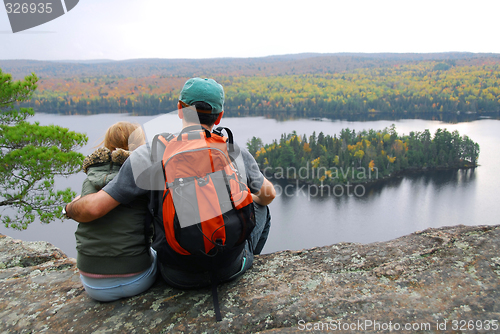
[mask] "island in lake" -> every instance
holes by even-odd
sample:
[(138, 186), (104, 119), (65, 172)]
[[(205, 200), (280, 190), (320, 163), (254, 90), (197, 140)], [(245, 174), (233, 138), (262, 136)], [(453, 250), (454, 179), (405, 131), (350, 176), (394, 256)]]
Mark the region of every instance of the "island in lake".
[(404, 171), (418, 171), (438, 169), (476, 168), (480, 150), (479, 145), (465, 135), (461, 136), (458, 131), (449, 132), (445, 129), (438, 129), (433, 137), (428, 129), (421, 132), (411, 132), (407, 135), (398, 135), (394, 124), (391, 127), (379, 131), (371, 129), (358, 132), (348, 129), (342, 129), (339, 136), (324, 135), (321, 131), (317, 136), (315, 132), (309, 137), (298, 135), (295, 131), (289, 134), (283, 134), (279, 140), (275, 140), (270, 144), (263, 145), (262, 139), (254, 137), (248, 141), (247, 148), (254, 157), (265, 175), (277, 179), (283, 179), (318, 185), (356, 184), (376, 181)]

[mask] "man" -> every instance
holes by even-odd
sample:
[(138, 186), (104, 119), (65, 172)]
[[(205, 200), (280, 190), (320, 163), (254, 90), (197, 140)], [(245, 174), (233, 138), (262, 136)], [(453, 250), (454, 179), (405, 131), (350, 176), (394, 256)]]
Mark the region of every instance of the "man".
[[(145, 145), (135, 150), (131, 156), (122, 167), (115, 179), (98, 192), (75, 200), (66, 206), (66, 216), (80, 222), (88, 222), (101, 217), (120, 204), (127, 204), (135, 198), (142, 195), (150, 195), (150, 188), (138, 182), (141, 172), (147, 171), (151, 164), (149, 148)], [(254, 159), (246, 150), (240, 149), (248, 186), (251, 191), (254, 202), (256, 225), (241, 254), (232, 254), (218, 270), (217, 280), (221, 282), (230, 280), (240, 276), (252, 265), (253, 256), (260, 253), (266, 241), (270, 226), (270, 216), (268, 206), (277, 195), (273, 186), (260, 172)], [(223, 115), (224, 93), (222, 86), (211, 79), (192, 78), (186, 82), (179, 97), (178, 108), (179, 117), (182, 121), (183, 132), (198, 131), (205, 129), (211, 131), (215, 125), (219, 124)], [(189, 263), (187, 258), (177, 255), (166, 242), (162, 224), (156, 218), (155, 223), (156, 232), (153, 247), (158, 253), (159, 267), (163, 277), (170, 285), (179, 288), (195, 288), (209, 285), (211, 281), (210, 272), (196, 269), (196, 263)], [(192, 112), (194, 107), (197, 112)]]

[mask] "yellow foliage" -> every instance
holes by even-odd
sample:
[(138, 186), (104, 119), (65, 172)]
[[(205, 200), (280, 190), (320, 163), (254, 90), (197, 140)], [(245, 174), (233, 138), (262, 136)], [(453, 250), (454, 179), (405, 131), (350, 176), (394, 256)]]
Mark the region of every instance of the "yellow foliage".
[(371, 160), (369, 163), (368, 167), (369, 167), (371, 171), (373, 171), (375, 166), (374, 160)]
[(338, 166), (340, 164), (339, 160), (339, 156), (337, 155), (336, 155), (333, 161), (334, 164)]
[(262, 154), (265, 154), (266, 152), (266, 150), (263, 146), (261, 149), (256, 152), (256, 157), (259, 157), (261, 153)]
[(319, 157), (315, 159), (311, 162), (313, 167), (314, 168), (318, 168), (320, 163), (320, 157)]
[(363, 150), (358, 150), (354, 155), (354, 157), (359, 158), (360, 160), (364, 157), (364, 153), (365, 154)]

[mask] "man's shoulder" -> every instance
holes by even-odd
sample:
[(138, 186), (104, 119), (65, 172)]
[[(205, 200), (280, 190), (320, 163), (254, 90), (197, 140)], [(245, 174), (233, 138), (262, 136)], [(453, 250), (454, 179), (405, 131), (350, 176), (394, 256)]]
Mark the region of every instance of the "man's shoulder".
[(150, 149), (148, 145), (141, 145), (135, 150), (134, 150), (130, 156), (131, 157), (136, 157), (133, 159), (142, 159), (146, 160), (151, 161), (150, 156)]
[(145, 170), (151, 167), (152, 163), (150, 149), (148, 145), (142, 145), (132, 152), (128, 160), (132, 167), (134, 174), (140, 174)]
[[(246, 166), (253, 165), (255, 164), (256, 166), (256, 162), (255, 159), (245, 147), (239, 147), (239, 153), (242, 158), (243, 161)], [(236, 144), (235, 145), (236, 147)]]

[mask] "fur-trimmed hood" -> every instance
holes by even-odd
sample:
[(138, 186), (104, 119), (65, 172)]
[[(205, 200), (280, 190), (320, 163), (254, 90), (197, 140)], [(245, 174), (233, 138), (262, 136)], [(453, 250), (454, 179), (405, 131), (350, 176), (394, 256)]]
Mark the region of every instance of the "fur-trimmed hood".
[(106, 147), (101, 147), (85, 158), (83, 162), (83, 170), (86, 174), (89, 167), (93, 165), (98, 164), (112, 162), (117, 164), (122, 165), (129, 156), (130, 156), (131, 152), (120, 148), (117, 149), (112, 152)]

